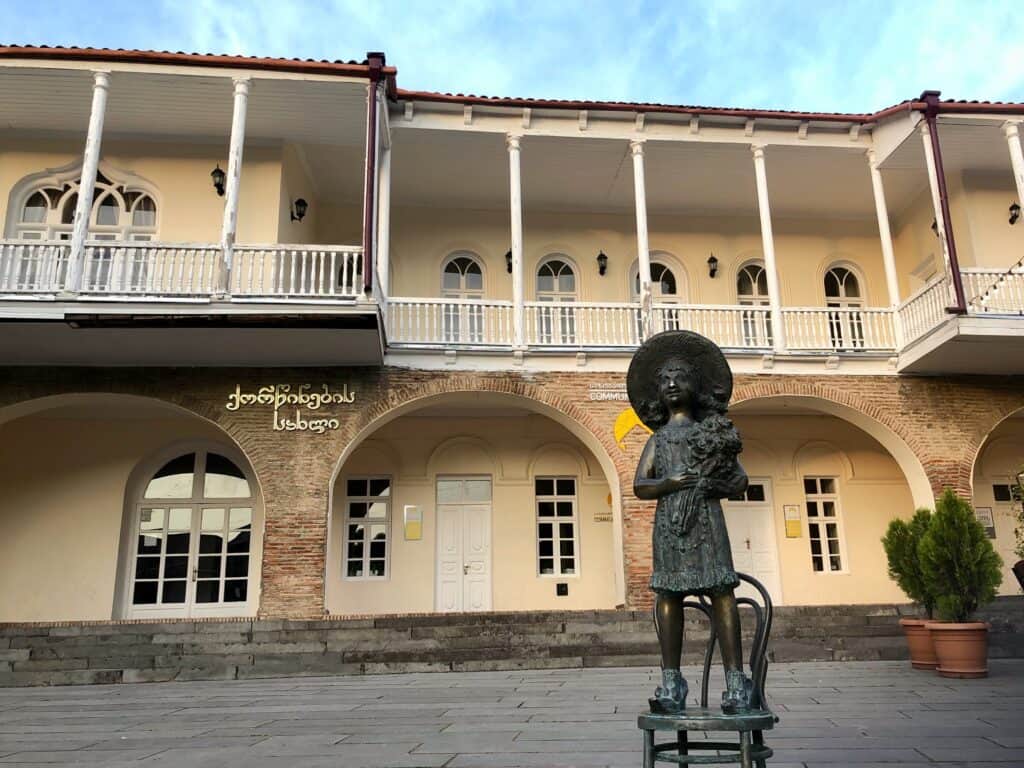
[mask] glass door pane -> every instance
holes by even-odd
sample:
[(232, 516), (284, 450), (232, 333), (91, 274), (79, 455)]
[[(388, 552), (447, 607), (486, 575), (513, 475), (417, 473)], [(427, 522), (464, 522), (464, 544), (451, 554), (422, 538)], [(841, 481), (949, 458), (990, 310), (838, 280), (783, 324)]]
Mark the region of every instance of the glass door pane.
[(244, 602), (247, 598), (251, 538), (252, 510), (248, 507), (203, 507), (196, 570), (196, 604)]
[(131, 601), (133, 606), (185, 606), (188, 598), (188, 586), (193, 517), (193, 507), (171, 507), (145, 506), (140, 509), (136, 534), (136, 544), (134, 578)]

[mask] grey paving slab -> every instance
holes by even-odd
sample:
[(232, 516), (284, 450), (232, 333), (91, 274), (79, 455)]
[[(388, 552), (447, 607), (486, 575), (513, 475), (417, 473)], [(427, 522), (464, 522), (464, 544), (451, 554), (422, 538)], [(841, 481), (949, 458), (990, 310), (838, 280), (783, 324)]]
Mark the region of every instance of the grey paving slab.
[[(301, 767), (445, 768), (610, 767), (639, 765), (641, 739), (635, 721), (655, 683), (656, 670), (598, 668), (578, 670), (530, 670), (506, 672), (417, 673), (351, 678), (316, 677), (266, 680), (178, 682), (80, 688), (8, 689), (0, 691), (0, 766), (74, 765), (194, 768), (281, 768)], [(912, 671), (904, 661), (773, 665), (768, 690), (781, 721), (766, 739), (776, 751), (771, 768), (856, 766), (978, 768), (1024, 765), (1020, 712), (1024, 707), (1024, 661), (993, 661), (991, 678), (979, 681), (944, 680), (931, 673)], [(698, 673), (688, 670), (692, 690), (698, 690)]]

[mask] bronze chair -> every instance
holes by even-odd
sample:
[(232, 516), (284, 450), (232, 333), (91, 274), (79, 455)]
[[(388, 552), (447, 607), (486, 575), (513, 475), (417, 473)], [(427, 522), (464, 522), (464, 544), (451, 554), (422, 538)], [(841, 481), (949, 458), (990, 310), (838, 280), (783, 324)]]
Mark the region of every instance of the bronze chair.
[[(711, 620), (711, 602), (704, 596), (684, 601), (684, 607), (699, 610), (708, 618), (711, 630), (704, 656), (699, 707), (689, 707), (682, 713), (673, 715), (646, 713), (639, 716), (638, 727), (644, 731), (644, 768), (654, 768), (655, 762), (667, 762), (679, 765), (739, 763), (744, 768), (765, 768), (767, 759), (774, 753), (764, 742), (763, 731), (772, 729), (778, 718), (770, 711), (765, 694), (765, 684), (767, 672), (767, 647), (773, 612), (771, 598), (762, 584), (746, 574), (737, 574), (741, 582), (749, 583), (759, 593), (761, 601), (746, 597), (737, 597), (737, 604), (751, 607), (756, 623), (749, 659), (750, 674), (753, 684), (750, 710), (735, 714), (727, 714), (708, 706), (709, 678), (718, 638)], [(738, 740), (733, 742), (704, 740), (690, 741), (690, 731), (701, 732), (737, 732)], [(655, 743), (655, 731), (672, 731), (677, 735), (674, 741)]]

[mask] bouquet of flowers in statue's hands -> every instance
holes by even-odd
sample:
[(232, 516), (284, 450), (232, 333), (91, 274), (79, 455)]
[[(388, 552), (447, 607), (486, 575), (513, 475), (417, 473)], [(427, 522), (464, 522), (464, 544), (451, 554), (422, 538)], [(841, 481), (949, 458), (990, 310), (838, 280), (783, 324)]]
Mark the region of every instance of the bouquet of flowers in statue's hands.
[(695, 424), (687, 439), (690, 457), (686, 472), (697, 474), (698, 478), (690, 502), (683, 511), (680, 533), (686, 534), (697, 519), (695, 512), (698, 506), (707, 499), (723, 497), (718, 488), (729, 487), (736, 470), (736, 459), (742, 448), (740, 436), (732, 422), (724, 414), (712, 413)]

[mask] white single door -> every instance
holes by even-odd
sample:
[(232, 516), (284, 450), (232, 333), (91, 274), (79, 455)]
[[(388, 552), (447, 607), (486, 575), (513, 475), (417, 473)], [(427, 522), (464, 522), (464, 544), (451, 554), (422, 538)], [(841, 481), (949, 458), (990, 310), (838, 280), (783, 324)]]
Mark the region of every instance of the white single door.
[[(772, 511), (767, 480), (751, 480), (743, 499), (725, 500), (723, 504), (735, 570), (754, 577), (764, 585), (775, 604), (781, 604), (781, 592), (778, 561)], [(737, 591), (738, 596), (755, 597), (754, 590), (748, 585), (742, 585)]]
[[(490, 478), (484, 479), (438, 479), (437, 534), (438, 543), (437, 558), (436, 609), (441, 612), (486, 611), (491, 609), (491, 503), (478, 501), (479, 497), (490, 496)], [(454, 499), (458, 503), (444, 503)]]

